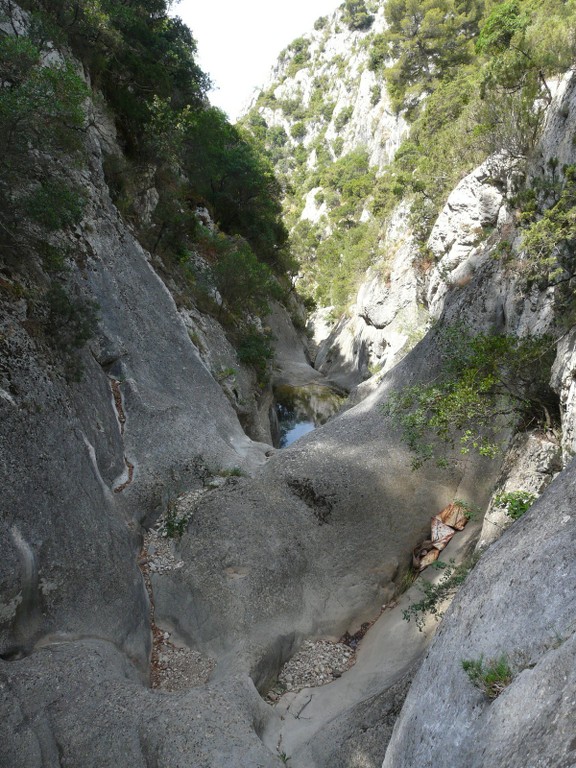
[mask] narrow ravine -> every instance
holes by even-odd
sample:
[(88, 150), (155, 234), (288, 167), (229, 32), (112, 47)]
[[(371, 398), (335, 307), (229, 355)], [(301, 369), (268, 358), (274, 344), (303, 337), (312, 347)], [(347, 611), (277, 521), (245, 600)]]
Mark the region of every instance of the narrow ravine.
[[(423, 598), (417, 580), (408, 590), (382, 607), (380, 615), (360, 640), (347, 669), (330, 682), (283, 693), (272, 703), (276, 716), (270, 723), (263, 736), (266, 745), (287, 760), (292, 768), (308, 768), (314, 764), (320, 738), (323, 750), (327, 750), (332, 730), (343, 731), (348, 718), (355, 709), (366, 705), (373, 698), (377, 696), (382, 713), (387, 707), (386, 697), (389, 691), (390, 706), (395, 712), (408, 687), (402, 680), (411, 677), (438, 626), (438, 622), (430, 615), (421, 631), (414, 622), (407, 622), (402, 616), (408, 607)], [(460, 562), (478, 537), (480, 523), (470, 525), (453, 539), (443, 553), (443, 560)], [(372, 761), (361, 765), (381, 765), (386, 745), (379, 737), (380, 754), (371, 757)], [(429, 570), (420, 578), (433, 579), (438, 578), (438, 571)], [(322, 643), (317, 643), (318, 658), (322, 656)], [(382, 714), (378, 727), (383, 727), (386, 719)], [(311, 666), (315, 663), (313, 654), (309, 653)]]

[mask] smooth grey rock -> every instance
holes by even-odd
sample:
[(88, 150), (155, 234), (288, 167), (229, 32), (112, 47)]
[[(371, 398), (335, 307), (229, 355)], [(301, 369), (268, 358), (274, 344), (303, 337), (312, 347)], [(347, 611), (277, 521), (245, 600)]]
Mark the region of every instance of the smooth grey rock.
[(280, 385), (303, 386), (316, 383), (323, 383), (323, 374), (312, 366), (309, 353), (302, 337), (296, 330), (286, 309), (277, 303), (273, 303), (271, 313), (266, 320), (267, 326), (274, 336), (274, 367), (272, 375), (273, 385)]
[[(415, 679), (399, 719), (383, 764), (384, 768), (411, 768), (415, 765), (443, 768), (478, 768), (489, 765), (538, 768), (571, 768), (576, 760), (574, 697), (576, 693), (576, 678), (574, 674), (576, 614), (574, 543), (576, 539), (576, 465), (574, 461), (550, 486), (532, 508), (486, 551), (450, 608)], [(461, 666), (462, 659), (493, 659), (505, 654), (517, 672), (511, 684), (493, 702), (472, 684)]]
[(10, 400), (0, 399), (0, 466), (3, 518), (1, 529), (3, 555), (0, 561), (0, 654), (9, 655), (29, 652), (38, 639), (46, 635), (92, 635), (109, 639), (144, 664), (149, 652), (147, 600), (136, 562), (138, 540), (117, 508), (111, 486), (114, 479), (123, 469), (123, 458), (110, 387), (95, 362), (86, 355), (84, 377), (80, 383), (68, 385), (42, 349), (35, 344), (7, 308), (0, 312), (1, 327), (11, 338), (3, 359), (10, 367)]
[(408, 673), (389, 688), (368, 698), (360, 703), (349, 707), (344, 713), (324, 727), (303, 749), (294, 754), (291, 762), (296, 766), (312, 766), (319, 768), (379, 768), (392, 733), (394, 724), (398, 716), (412, 680), (412, 674)]
[(63, 765), (87, 768), (147, 768), (152, 764), (158, 768), (235, 768), (240, 765), (269, 768), (282, 765), (280, 758), (263, 745), (259, 736), (270, 713), (248, 678), (236, 678), (224, 684), (204, 686), (175, 694), (156, 692), (146, 688), (127, 659), (108, 643), (93, 641), (59, 644), (44, 648), (28, 658), (8, 663), (0, 660), (0, 699), (3, 715), (0, 719), (0, 768), (59, 768)]
[(254, 370), (241, 363), (236, 352), (227, 338), (223, 328), (215, 319), (203, 314), (194, 308), (180, 308), (180, 313), (188, 330), (189, 336), (196, 349), (201, 360), (220, 387), (234, 409), (247, 435), (255, 441), (273, 444), (273, 438), (271, 430), (270, 411), (273, 405), (271, 387), (265, 387), (261, 392)]
[(561, 442), (565, 461), (570, 460), (576, 453), (576, 430), (575, 426), (576, 404), (576, 330), (573, 329), (559, 341), (557, 355), (552, 372), (552, 386), (559, 395), (562, 424), (562, 435)]
[(503, 154), (489, 158), (461, 181), (451, 193), (432, 230), (427, 244), (438, 262), (428, 279), (427, 302), (431, 315), (436, 318), (440, 316), (449, 287), (465, 285), (472, 279), (477, 261), (484, 253), (487, 235), (490, 229), (495, 227), (502, 216), (501, 210), (505, 204), (504, 196), (509, 178), (515, 166), (514, 160)]

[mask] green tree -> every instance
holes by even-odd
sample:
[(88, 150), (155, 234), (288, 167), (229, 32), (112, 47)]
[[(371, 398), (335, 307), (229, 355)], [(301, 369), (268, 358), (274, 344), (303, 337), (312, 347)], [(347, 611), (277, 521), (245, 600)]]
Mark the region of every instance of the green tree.
[(478, 31), (478, 25), (483, 9), (483, 0), (389, 0), (384, 13), (390, 28), (375, 38), (370, 63), (372, 69), (384, 68), (389, 93), (396, 109), (405, 108), (415, 115), (422, 96), (433, 92), (440, 82), (451, 77), (458, 68), (472, 61), (474, 54), (473, 40)]
[(341, 7), (343, 11), (342, 17), (344, 22), (350, 30), (368, 30), (372, 25), (374, 21), (374, 16), (368, 12), (366, 5), (365, 0), (346, 0)]
[(120, 3), (113, 0), (74, 0), (25, 0), (25, 7), (55, 22), (63, 31), (74, 52), (83, 62), (90, 73), (93, 84), (102, 90), (113, 107), (128, 150), (137, 154), (143, 129), (149, 118), (148, 106), (155, 96), (168, 100), (176, 110), (189, 105), (199, 109), (205, 105), (209, 79), (195, 62), (196, 44), (190, 31), (179, 18), (173, 18), (168, 15), (168, 3), (164, 0), (132, 0)]
[(240, 238), (229, 238), (228, 247), (219, 255), (218, 259), (211, 269), (212, 276), (221, 298), (220, 309), (226, 309), (236, 314), (241, 314), (245, 312), (263, 315), (269, 312), (269, 301), (271, 296), (278, 293), (278, 285), (271, 271), (266, 265), (259, 262), (247, 243)]

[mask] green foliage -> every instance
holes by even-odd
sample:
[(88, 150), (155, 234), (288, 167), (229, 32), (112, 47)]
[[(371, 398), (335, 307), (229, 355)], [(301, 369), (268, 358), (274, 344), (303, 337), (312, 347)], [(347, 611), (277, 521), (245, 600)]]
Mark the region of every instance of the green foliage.
[[(547, 336), (521, 338), (500, 334), (474, 333), (464, 326), (454, 325), (440, 329), (437, 338), (441, 367), (432, 383), (412, 385), (392, 394), (384, 409), (401, 429), (405, 441), (413, 454), (413, 466), (418, 467), (439, 453), (439, 443), (454, 448), (457, 444), (461, 455), (467, 455), (471, 450), (492, 458), (500, 451), (500, 432), (508, 427), (537, 418), (550, 423), (552, 418), (551, 413), (555, 400), (548, 384), (553, 356), (553, 341)], [(444, 464), (446, 459), (437, 459), (437, 463)]]
[(353, 112), (353, 105), (348, 105), (350, 106), (345, 107), (338, 113), (334, 119), (334, 129), (339, 133), (350, 120), (352, 116)]
[(472, 41), (478, 30), (478, 24), (483, 8), (483, 0), (389, 0), (384, 13), (390, 28), (375, 39), (369, 66), (374, 70), (379, 69), (389, 60), (395, 61), (384, 69), (390, 95), (396, 109), (405, 108), (416, 113), (421, 96), (432, 93), (440, 82), (450, 78), (458, 68), (471, 62), (474, 54)]
[(517, 490), (518, 491), (504, 492), (497, 494), (494, 500), (496, 506), (504, 510), (506, 515), (515, 520), (519, 519), (532, 505), (537, 498), (535, 494), (527, 491)]
[(44, 297), (48, 307), (48, 318), (46, 324), (46, 330), (54, 344), (64, 350), (75, 350), (81, 348), (94, 335), (98, 322), (97, 307), (95, 303), (71, 297), (68, 292), (60, 283), (53, 282)]
[(380, 84), (375, 84), (371, 89), (371, 106), (376, 106), (380, 102), (382, 95), (382, 89)]
[(241, 477), (246, 474), (238, 467), (233, 467), (228, 469), (222, 469), (218, 470), (215, 474), (222, 477)]
[(187, 512), (179, 512), (176, 501), (170, 501), (167, 506), (160, 524), (158, 530), (161, 536), (165, 538), (178, 539), (182, 537), (186, 530), (191, 517), (191, 511)]
[(290, 131), (291, 136), (295, 139), (300, 139), (305, 137), (307, 131), (305, 123), (303, 121), (295, 122)]
[(344, 144), (344, 139), (339, 136), (332, 142), (332, 147), (335, 157), (338, 158), (341, 156), (343, 150)]
[(331, 236), (319, 244), (316, 251), (316, 257), (312, 272), (316, 283), (313, 298), (323, 306), (333, 306), (342, 311), (346, 308), (358, 286), (365, 271), (378, 258), (378, 248), (377, 227), (372, 223), (362, 223), (360, 224), (335, 230)]
[(407, 609), (403, 611), (403, 619), (409, 623), (413, 619), (419, 631), (423, 631), (428, 616), (434, 616), (435, 620), (440, 620), (443, 615), (443, 607), (446, 601), (454, 596), (479, 559), (475, 556), (456, 566), (453, 561), (446, 563), (439, 560), (432, 564), (431, 567), (442, 571), (441, 576), (435, 584), (425, 579), (419, 579), (418, 585), (422, 595), (422, 599), (416, 603), (411, 603)]
[(82, 212), (81, 196), (57, 180), (44, 181), (34, 187), (33, 191), (22, 192), (37, 178), (47, 179), (54, 174), (49, 167), (50, 157), (69, 161), (80, 154), (85, 117), (84, 102), (88, 93), (86, 86), (75, 73), (71, 64), (64, 62), (49, 64), (43, 63), (41, 49), (25, 37), (1, 36), (0, 41), (0, 140), (2, 147), (0, 158), (0, 227), (2, 231), (0, 242), (0, 254), (17, 264), (24, 264), (29, 253), (44, 248), (43, 238), (33, 234), (28, 224), (29, 217), (47, 229), (52, 231), (72, 225), (78, 221)]
[(371, 27), (374, 21), (374, 16), (369, 13), (364, 0), (345, 0), (342, 6), (342, 19), (349, 29), (355, 31), (361, 30), (366, 31)]
[(260, 315), (269, 313), (268, 299), (278, 292), (278, 285), (269, 267), (258, 260), (246, 242), (239, 238), (229, 239), (229, 247), (220, 254), (216, 263), (212, 266), (211, 273), (221, 298), (221, 309), (225, 307), (229, 311), (236, 313), (248, 312)]
[(306, 115), (306, 111), (303, 105), (301, 98), (294, 98), (290, 99), (284, 99), (277, 104), (287, 118), (288, 117), (296, 121), (305, 119)]
[(196, 44), (189, 30), (179, 18), (168, 16), (168, 3), (163, 0), (132, 0), (128, 3), (119, 3), (114, 0), (91, 0), (91, 2), (69, 3), (62, 0), (27, 0), (26, 5), (30, 10), (44, 13), (62, 29), (75, 54), (81, 59), (90, 73), (92, 82), (97, 88), (101, 88), (113, 108), (129, 150), (138, 153), (142, 131), (149, 119), (148, 106), (154, 98), (169, 99), (172, 107), (178, 110), (188, 105), (202, 109), (210, 81), (195, 63)]
[(327, 26), (328, 22), (328, 17), (326, 16), (320, 16), (314, 23), (314, 29), (317, 31), (323, 29)]
[(486, 155), (482, 134), (476, 128), (482, 108), (479, 98), (478, 73), (464, 68), (455, 78), (439, 85), (427, 101), (427, 108), (413, 122), (410, 137), (403, 142), (389, 168), (378, 179), (375, 187), (373, 208), (374, 212), (385, 216), (393, 209), (400, 199), (407, 197), (412, 200), (412, 224), (420, 242), (425, 242), (434, 221), (448, 194), (466, 173), (482, 161)]
[(240, 333), (238, 338), (236, 347), (238, 356), (241, 362), (251, 366), (256, 372), (259, 385), (263, 386), (269, 381), (269, 367), (274, 355), (272, 344), (273, 339), (271, 333), (266, 331), (262, 331), (252, 325)]
[(573, 60), (576, 35), (576, 5), (558, 0), (512, 0), (484, 5), (483, 1), (454, 2), (450, 0), (391, 0), (385, 9), (390, 29), (373, 37), (369, 67), (385, 74), (389, 93), (397, 109), (405, 109), (412, 126), (410, 138), (404, 142), (391, 166), (379, 179), (374, 198), (373, 213), (385, 217), (403, 196), (412, 199), (412, 223), (418, 241), (424, 243), (441, 206), (449, 192), (461, 178), (491, 153), (504, 150), (514, 157), (525, 158), (536, 144), (551, 95), (546, 78), (569, 68)]
[(83, 299), (74, 298), (64, 286), (58, 282), (53, 281), (49, 289), (43, 297), (43, 301), (47, 308), (47, 315), (43, 322), (43, 327), (47, 340), (59, 354), (64, 364), (65, 373), (68, 379), (74, 381), (79, 381), (82, 374), (82, 366), (77, 353), (96, 332), (98, 319), (98, 305), (94, 302)]
[(324, 101), (322, 108), (320, 113), (324, 120), (328, 122), (331, 118), (333, 114), (335, 107), (335, 102), (331, 101)]
[(81, 219), (85, 203), (84, 199), (79, 193), (72, 190), (62, 182), (56, 181), (48, 181), (43, 183), (35, 190), (24, 198), (23, 207), (26, 214), (34, 221), (53, 231), (77, 224)]
[[(223, 113), (207, 105), (206, 96), (209, 80), (195, 63), (195, 39), (179, 19), (171, 17), (167, 0), (94, 0), (69, 3), (64, 0), (23, 0), (31, 18), (30, 37), (0, 35), (0, 205), (0, 254), (21, 260), (28, 251), (39, 251), (46, 271), (62, 274), (68, 252), (59, 231), (79, 223), (86, 200), (79, 192), (64, 185), (54, 171), (56, 161), (69, 164), (79, 158), (86, 134), (85, 102), (90, 92), (65, 55), (70, 48), (81, 60), (93, 86), (102, 93), (115, 118), (128, 159), (107, 158), (104, 168), (111, 192), (123, 215), (130, 219), (145, 246), (162, 257), (162, 265), (178, 286), (178, 301), (198, 299), (206, 310), (226, 315), (225, 320), (243, 326), (247, 316), (266, 313), (271, 298), (283, 298), (283, 291), (272, 270), (281, 278), (297, 269), (286, 245), (287, 233), (281, 218), (281, 189), (270, 163), (247, 132), (230, 124)], [(90, 337), (95, 324), (95, 307), (72, 297), (62, 285), (54, 281), (36, 308), (40, 325), (65, 360)], [(153, 186), (160, 196), (150, 222), (142, 223), (135, 197)], [(198, 222), (195, 208), (206, 205), (225, 234), (218, 243)], [(260, 369), (269, 352), (249, 334), (241, 352)], [(211, 263), (210, 277), (199, 272), (191, 253), (200, 252)], [(262, 139), (267, 133), (267, 123), (257, 114), (250, 123), (250, 130)], [(272, 134), (278, 150), (289, 140), (282, 128)], [(306, 46), (293, 45), (294, 58), (306, 55)], [(216, 287), (222, 304), (215, 307)]]
[[(517, 264), (529, 282), (536, 282), (542, 287), (553, 285), (567, 284), (576, 274), (575, 248), (576, 244), (576, 222), (574, 218), (574, 210), (576, 206), (576, 166), (570, 166), (563, 169), (564, 183), (558, 200), (546, 210), (543, 216), (533, 221), (524, 232), (521, 245), (524, 257)], [(533, 192), (529, 208), (525, 209), (524, 217), (528, 219), (527, 210), (530, 218), (535, 218), (538, 209), (536, 197)]]
[(3, 176), (25, 173), (32, 161), (30, 150), (41, 149), (45, 152), (64, 153), (77, 151), (81, 145), (81, 130), (85, 123), (84, 101), (88, 94), (87, 88), (68, 63), (49, 65), (41, 64), (41, 51), (27, 39), (5, 37), (0, 37), (0, 138), (3, 150), (0, 159), (0, 170)]
[(453, 504), (459, 508), (463, 513), (467, 520), (473, 520), (477, 518), (481, 512), (480, 508), (476, 505), (472, 503), (462, 499), (454, 498)]
[(514, 676), (509, 662), (506, 656), (503, 655), (497, 658), (485, 661), (482, 656), (478, 659), (474, 660), (462, 660), (462, 667), (468, 676), (471, 683), (478, 688), (490, 699), (494, 699), (499, 696), (502, 692), (512, 681)]
[[(264, 157), (249, 134), (230, 124), (222, 111), (215, 108), (208, 108), (198, 112), (187, 108), (176, 113), (167, 102), (156, 100), (151, 105), (152, 115), (146, 139), (153, 149), (157, 160), (165, 163), (168, 183), (164, 187), (160, 184), (160, 192), (166, 192), (168, 208), (160, 206), (157, 214), (163, 214), (165, 223), (170, 225), (170, 210), (174, 210), (174, 196), (178, 173), (170, 170), (176, 159), (186, 175), (187, 187), (184, 194), (208, 205), (221, 229), (231, 235), (238, 235), (247, 240), (256, 255), (279, 273), (295, 268), (285, 247), (287, 232), (281, 220), (281, 190), (269, 160)], [(171, 222), (172, 229), (182, 221)], [(169, 227), (165, 227), (163, 237), (167, 236)]]
[(291, 56), (286, 73), (288, 77), (294, 76), (297, 72), (308, 64), (310, 60), (310, 53), (309, 51), (310, 41), (303, 37), (299, 37), (293, 41), (281, 54), (280, 58)]
[(482, 24), (481, 31), (476, 44), (477, 50), (481, 52), (502, 52), (508, 49), (514, 37), (523, 34), (528, 26), (530, 21), (525, 5), (518, 0), (507, 0), (495, 5), (485, 22)]
[(485, 75), (485, 84), (510, 91), (528, 87), (538, 90), (549, 102), (551, 94), (545, 79), (546, 74), (565, 70), (572, 64), (574, 53), (574, 31), (576, 19), (576, 9), (573, 3), (560, 0), (546, 0), (540, 3), (533, 0), (506, 0), (494, 6), (482, 24), (477, 42), (477, 51), (490, 57)]

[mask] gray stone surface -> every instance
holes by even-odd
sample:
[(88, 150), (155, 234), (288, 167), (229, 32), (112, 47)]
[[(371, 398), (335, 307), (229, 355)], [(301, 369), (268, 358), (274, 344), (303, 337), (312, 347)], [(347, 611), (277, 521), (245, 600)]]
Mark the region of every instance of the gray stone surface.
[[(450, 608), (415, 679), (393, 734), (383, 768), (412, 768), (416, 765), (440, 768), (477, 768), (490, 765), (504, 765), (511, 768), (570, 768), (576, 764), (575, 717), (576, 679), (574, 673), (576, 612), (574, 544), (576, 540), (576, 463), (572, 463), (554, 482), (530, 510), (487, 550)], [(462, 659), (493, 659), (505, 654), (516, 673), (511, 684), (493, 701), (472, 685), (461, 665)]]
[[(114, 152), (114, 129), (99, 117), (87, 133), (88, 171), (72, 170), (87, 199), (84, 219), (70, 238), (69, 290), (100, 304), (98, 333), (81, 355), (85, 373), (80, 382), (66, 381), (57, 357), (38, 333), (26, 283), (18, 295), (9, 270), (1, 275), (9, 295), (0, 312), (0, 478), (2, 493), (0, 584), (0, 768), (102, 767), (225, 768), (281, 766), (280, 734), (302, 768), (373, 768), (383, 751), (404, 686), (400, 680), (427, 643), (395, 614), (368, 638), (362, 654), (371, 661), (309, 705), (325, 728), (304, 721), (289, 729), (260, 700), (253, 683), (264, 689), (305, 636), (337, 635), (375, 617), (392, 596), (413, 546), (429, 533), (429, 518), (456, 496), (485, 506), (499, 471), (497, 464), (471, 459), (448, 470), (429, 465), (413, 474), (407, 470), (411, 458), (381, 406), (392, 389), (433, 378), (438, 370), (437, 334), (433, 329), (362, 402), (265, 463), (266, 446), (249, 441), (218, 381), (218, 366), (227, 365), (229, 350), (218, 350), (217, 328), (206, 329), (217, 370), (208, 370), (170, 293), (109, 199), (102, 171), (103, 150)], [(386, 757), (386, 766), (569, 768), (574, 765), (574, 514), (576, 469), (570, 465), (528, 514), (489, 549), (451, 612), (415, 681)], [(482, 228), (511, 226), (487, 168), (466, 180), (437, 234), (445, 269), (429, 295), (436, 316), (450, 321), (468, 318), (476, 329), (541, 331), (549, 325), (549, 297), (533, 293), (519, 303), (512, 280), (492, 260), (489, 246), (475, 248)], [(218, 662), (210, 684), (174, 695), (146, 688), (150, 642), (149, 605), (138, 566), (139, 522), (149, 522), (184, 490), (193, 493), (178, 503), (190, 512), (189, 526), (175, 549), (183, 567), (151, 573), (157, 620), (172, 630), (174, 638), (214, 656)], [(377, 356), (389, 368), (407, 348), (410, 332), (420, 329), (419, 286), (411, 280), (411, 250), (399, 239), (397, 271), (362, 290), (359, 315), (370, 329), (394, 331)], [(508, 652), (518, 672), (511, 686), (492, 704), (469, 683), (459, 664), (461, 656), (488, 658)], [(271, 321), (277, 334), (281, 375), (317, 378), (285, 316)], [(573, 339), (568, 336), (555, 373), (563, 404), (567, 455), (573, 447)], [(353, 333), (351, 360), (362, 378), (376, 337)], [(372, 75), (365, 73), (346, 142), (360, 136)], [(573, 157), (556, 119), (543, 157)], [(246, 473), (200, 495), (207, 474), (237, 467)], [(380, 146), (378, 162), (396, 145), (402, 128), (393, 117), (392, 134)], [(142, 201), (144, 216), (155, 204), (152, 190)], [(352, 102), (343, 91), (336, 113)], [(249, 419), (259, 419), (258, 404), (248, 409)], [(406, 330), (398, 319), (418, 322)], [(388, 303), (396, 294), (398, 312)]]
[(265, 747), (259, 737), (270, 714), (248, 678), (239, 677), (218, 685), (208, 685), (175, 694), (162, 693), (145, 688), (134, 668), (114, 647), (101, 641), (62, 643), (41, 649), (31, 657), (15, 662), (0, 661), (0, 704), (3, 715), (0, 719), (0, 768), (60, 768), (64, 765), (86, 768), (149, 768), (152, 764), (158, 768), (272, 768), (283, 765), (279, 757)]
[(4, 375), (2, 385), (11, 396), (0, 399), (0, 470), (2, 493), (2, 557), (0, 561), (0, 654), (28, 653), (39, 638), (48, 634), (89, 635), (108, 638), (145, 664), (148, 655), (147, 602), (136, 563), (138, 539), (118, 510), (112, 488), (115, 477), (123, 471), (123, 459), (110, 389), (95, 362), (86, 356), (83, 382), (68, 386), (57, 369), (9, 311), (2, 312)]
[(273, 439), (271, 428), (270, 411), (273, 407), (271, 387), (260, 388), (257, 383), (257, 376), (253, 369), (241, 363), (236, 352), (227, 338), (223, 328), (215, 319), (203, 314), (193, 307), (179, 309), (192, 342), (196, 348), (200, 357), (207, 369), (219, 385), (234, 409), (247, 435), (254, 440), (272, 445)]
[(399, 714), (410, 685), (412, 677), (410, 672), (391, 686), (355, 705), (349, 706), (341, 715), (330, 722), (292, 758), (293, 765), (333, 768), (380, 768), (384, 754), (392, 733), (394, 724)]
[(483, 549), (498, 538), (506, 528), (512, 524), (513, 520), (498, 501), (499, 494), (522, 491), (537, 497), (541, 494), (562, 468), (561, 448), (557, 440), (550, 439), (543, 432), (522, 433), (516, 437), (506, 456), (502, 469), (502, 473), (483, 520), (482, 530), (477, 545), (478, 549)]
[(156, 516), (181, 489), (201, 484), (206, 471), (240, 466), (248, 471), (263, 462), (268, 446), (249, 441), (220, 388), (200, 360), (169, 293), (148, 262), (145, 253), (124, 224), (111, 203), (104, 183), (98, 130), (92, 129), (87, 135), (88, 169), (74, 172), (87, 200), (84, 218), (72, 238), (77, 261), (70, 265), (69, 292), (98, 302), (98, 333), (78, 356), (84, 370), (80, 382), (66, 381), (57, 356), (34, 333), (33, 307), (23, 299), (3, 302), (0, 317), (2, 355), (0, 411), (3, 438), (0, 448), (0, 473), (3, 492), (3, 549), (8, 553), (0, 564), (0, 653), (9, 654), (28, 652), (37, 640), (46, 635), (94, 636), (110, 639), (145, 664), (149, 648), (147, 601), (136, 562), (139, 540), (132, 519), (140, 521)]
[(273, 303), (271, 313), (267, 319), (267, 325), (274, 337), (274, 349), (275, 353), (272, 379), (273, 385), (280, 385), (303, 386), (316, 383), (323, 383), (323, 375), (312, 365), (303, 334), (297, 332), (286, 309), (277, 303)]
[(391, 218), (386, 234), (385, 257), (367, 272), (358, 290), (355, 302), (333, 327), (326, 330), (324, 339), (317, 338), (323, 323), (315, 327), (316, 345), (315, 366), (331, 381), (347, 390), (357, 388), (354, 397), (355, 403), (375, 387), (363, 388), (361, 384), (377, 370), (377, 383), (382, 375), (394, 367), (424, 335), (429, 313), (424, 309), (421, 281), (413, 263), (417, 250), (408, 229), (409, 211), (405, 205), (399, 205)]

